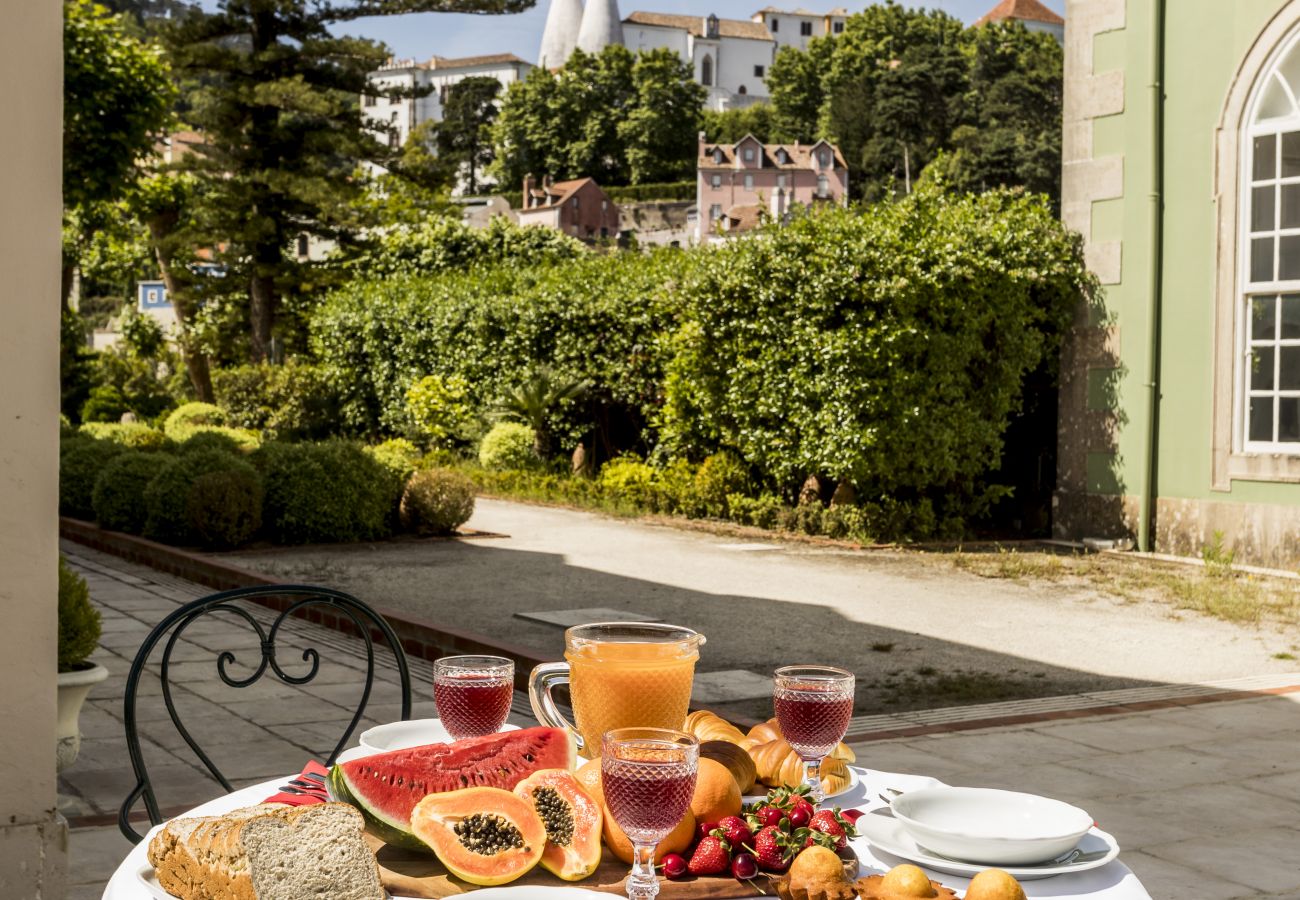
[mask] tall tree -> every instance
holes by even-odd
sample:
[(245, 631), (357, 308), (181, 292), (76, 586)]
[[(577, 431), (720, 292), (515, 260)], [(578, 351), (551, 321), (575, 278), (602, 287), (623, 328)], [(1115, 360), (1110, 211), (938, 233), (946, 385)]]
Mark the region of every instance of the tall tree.
[[(358, 99), (363, 92), (376, 93), (366, 76), (383, 62), (387, 52), (376, 42), (336, 35), (330, 28), (366, 16), (419, 12), (509, 13), (531, 7), (533, 0), (225, 0), (215, 12), (190, 14), (160, 29), (177, 73), (194, 87), (186, 119), (204, 134), (204, 144), (184, 163), (200, 182), (203, 203), (199, 222), (229, 277), (247, 286), (250, 353), (255, 361), (270, 356), (278, 311), (286, 299), (299, 299), (319, 285), (317, 267), (299, 262), (290, 249), (302, 234), (345, 246), (355, 244), (362, 223), (355, 216), (365, 181), (355, 175), (363, 160), (387, 161), (391, 153), (364, 120)], [(395, 88), (383, 92), (391, 97), (410, 93)]]
[(945, 159), (944, 171), (950, 183), (961, 189), (976, 190), (1019, 185), (1054, 198), (1059, 198), (1060, 176), (1063, 52), (1056, 40), (1046, 33), (1028, 31), (1020, 23), (996, 23), (976, 28), (972, 39), (970, 91), (966, 104), (972, 121), (955, 129), (952, 138), (954, 152)]
[(780, 135), (774, 125), (775, 112), (772, 103), (761, 102), (723, 110), (704, 109), (701, 127), (710, 142), (733, 144), (748, 134), (751, 134), (764, 143), (783, 141), (784, 137)]
[(663, 182), (693, 177), (696, 164), (697, 136), (702, 123), (702, 109), (707, 96), (706, 89), (694, 81), (691, 67), (676, 53), (665, 48), (639, 54), (633, 68), (632, 78), (636, 96), (632, 107), (617, 127), (618, 135), (626, 150), (630, 179), (633, 184)]
[(461, 80), (451, 87), (443, 107), (443, 115), (435, 130), (438, 156), (457, 171), (464, 171), (467, 193), (476, 194), (479, 188), (479, 174), (493, 161), (491, 127), (497, 116), (497, 99), (501, 86), (497, 79), (487, 76), (473, 76)]
[(782, 141), (812, 141), (820, 136), (820, 118), (826, 99), (824, 83), (835, 48), (835, 36), (812, 38), (806, 51), (787, 46), (778, 50), (766, 80), (771, 98), (773, 133)]
[(174, 93), (166, 66), (158, 50), (132, 37), (123, 18), (88, 0), (70, 0), (65, 5), (64, 30), (64, 125), (63, 190), (65, 213), (62, 301), (66, 304), (78, 259), (91, 235), (115, 213), (111, 205), (126, 194), (139, 173), (139, 164), (150, 152), (168, 123)]

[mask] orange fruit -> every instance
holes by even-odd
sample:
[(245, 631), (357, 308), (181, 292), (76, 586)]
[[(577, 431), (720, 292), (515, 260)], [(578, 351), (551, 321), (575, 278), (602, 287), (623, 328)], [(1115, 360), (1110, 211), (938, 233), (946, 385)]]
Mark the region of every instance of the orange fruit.
[[(689, 809), (680, 822), (656, 847), (654, 859), (659, 864), (667, 853), (682, 853), (690, 846), (695, 836), (696, 820)], [(603, 825), (603, 840), (614, 856), (626, 864), (631, 864), (633, 860), (633, 847), (632, 843), (605, 807)]]
[(601, 785), (601, 759), (597, 757), (581, 765), (574, 773), (577, 780), (595, 798), (603, 801), (603, 793)]
[(698, 822), (717, 822), (725, 816), (738, 815), (742, 807), (742, 796), (739, 785), (729, 769), (718, 761), (707, 758), (699, 758), (696, 785), (690, 808)]

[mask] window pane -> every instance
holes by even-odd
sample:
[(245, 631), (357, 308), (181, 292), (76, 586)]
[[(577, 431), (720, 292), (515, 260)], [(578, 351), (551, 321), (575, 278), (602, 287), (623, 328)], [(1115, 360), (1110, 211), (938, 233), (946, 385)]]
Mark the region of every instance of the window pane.
[(1281, 186), (1281, 228), (1300, 228), (1300, 183)]
[(1280, 347), (1279, 387), (1282, 390), (1300, 390), (1300, 347)]
[(1279, 238), (1279, 267), (1278, 276), (1279, 280), (1287, 280), (1300, 279), (1300, 235), (1292, 235)]
[[(1260, 232), (1271, 231), (1275, 229), (1275, 188), (1272, 184), (1267, 186), (1253, 188), (1251, 192), (1251, 232)], [(1300, 189), (1300, 185), (1287, 185), (1284, 190), (1294, 187)]]
[(1251, 282), (1265, 282), (1273, 280), (1273, 238), (1264, 238), (1251, 240), (1251, 257), (1250, 278)]
[(1300, 398), (1287, 397), (1279, 399), (1278, 441), (1295, 442), (1300, 440)]
[(1250, 367), (1249, 390), (1254, 391), (1272, 390), (1274, 386), (1274, 349), (1270, 347), (1257, 347), (1252, 349), (1251, 354), (1248, 360)]
[(1282, 296), (1281, 336), (1284, 339), (1300, 339), (1300, 295), (1292, 294)]
[(1300, 176), (1300, 132), (1292, 132), (1281, 135), (1282, 147), (1282, 160), (1281, 173), (1283, 177), (1291, 177)]
[(1251, 325), (1251, 337), (1252, 341), (1270, 340), (1275, 337), (1276, 302), (1277, 298), (1273, 296), (1252, 298)]
[(1276, 150), (1277, 138), (1273, 134), (1255, 138), (1254, 144), (1253, 181), (1271, 180), (1276, 177)]
[(1275, 78), (1270, 78), (1266, 88), (1256, 116), (1256, 121), (1279, 118), (1290, 115), (1292, 111), (1292, 104), (1285, 91)]
[(1269, 397), (1251, 398), (1250, 403), (1248, 434), (1248, 440), (1252, 441), (1273, 442), (1273, 398)]

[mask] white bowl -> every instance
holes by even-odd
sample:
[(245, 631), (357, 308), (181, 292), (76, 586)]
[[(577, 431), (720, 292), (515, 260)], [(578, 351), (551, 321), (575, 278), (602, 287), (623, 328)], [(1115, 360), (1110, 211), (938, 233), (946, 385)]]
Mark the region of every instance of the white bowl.
[[(436, 743), (454, 741), (438, 718), (423, 719), (392, 722), (370, 728), (360, 735), (359, 740), (361, 747), (374, 752), (385, 752)], [(501, 731), (510, 731), (519, 729), (516, 725), (507, 724), (502, 727)]]
[(895, 798), (891, 805), (893, 813), (917, 844), (951, 859), (995, 865), (1025, 865), (1049, 861), (1073, 849), (1094, 823), (1088, 812), (1063, 802), (1030, 794), (990, 789), (949, 787), (935, 787), (906, 792)]

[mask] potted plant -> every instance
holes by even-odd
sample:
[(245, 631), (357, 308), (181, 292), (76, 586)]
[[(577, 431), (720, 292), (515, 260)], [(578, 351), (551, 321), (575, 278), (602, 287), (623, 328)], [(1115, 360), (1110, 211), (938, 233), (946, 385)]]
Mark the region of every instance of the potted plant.
[(101, 616), (90, 602), (88, 588), (84, 579), (74, 572), (60, 555), (59, 564), (58, 608), (59, 633), (58, 646), (58, 683), (57, 770), (62, 771), (74, 762), (80, 750), (79, 712), (92, 686), (105, 680), (109, 673), (104, 667), (87, 660), (97, 647), (101, 631)]

